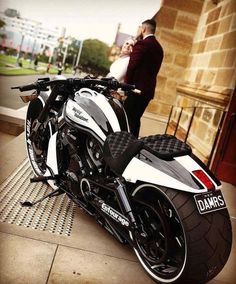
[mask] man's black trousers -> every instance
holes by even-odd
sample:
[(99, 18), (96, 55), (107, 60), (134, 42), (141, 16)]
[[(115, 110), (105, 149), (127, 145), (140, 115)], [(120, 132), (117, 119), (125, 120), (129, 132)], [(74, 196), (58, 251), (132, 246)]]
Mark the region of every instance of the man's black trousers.
[(124, 103), (124, 107), (127, 114), (130, 128), (131, 133), (136, 137), (138, 138), (139, 134), (140, 127), (141, 123), (141, 118), (150, 100), (150, 98), (147, 98), (142, 95), (143, 94), (137, 95), (138, 94), (129, 93), (127, 98)]

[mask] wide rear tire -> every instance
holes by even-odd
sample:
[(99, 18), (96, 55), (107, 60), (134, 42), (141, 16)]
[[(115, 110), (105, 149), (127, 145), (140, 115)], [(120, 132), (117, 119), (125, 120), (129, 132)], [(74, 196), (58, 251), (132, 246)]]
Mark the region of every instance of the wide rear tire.
[[(158, 283), (187, 283), (196, 284), (205, 283), (212, 279), (222, 270), (228, 259), (231, 250), (232, 238), (232, 232), (229, 214), (226, 209), (203, 215), (199, 214), (192, 194), (158, 187), (153, 185), (144, 184), (133, 190), (133, 203), (137, 220), (149, 237), (148, 244), (144, 244), (138, 236), (131, 236), (136, 243), (134, 250), (143, 267), (150, 277)], [(156, 252), (157, 258), (153, 257)], [(152, 248), (148, 250), (148, 245)]]

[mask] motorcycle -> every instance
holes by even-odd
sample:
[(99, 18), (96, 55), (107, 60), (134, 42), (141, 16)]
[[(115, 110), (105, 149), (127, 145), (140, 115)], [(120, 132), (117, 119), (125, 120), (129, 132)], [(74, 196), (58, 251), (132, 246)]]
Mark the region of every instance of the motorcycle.
[(64, 193), (89, 214), (121, 243), (131, 245), (141, 265), (149, 276), (157, 283), (206, 283), (217, 275), (225, 265), (231, 251), (232, 233), (230, 219), (221, 190), (221, 184), (209, 170), (192, 152), (190, 146), (170, 135), (154, 135), (137, 139), (130, 133), (128, 120), (122, 103), (111, 95), (112, 92), (120, 89), (127, 93), (138, 92), (134, 86), (118, 82), (112, 78), (65, 78), (60, 76), (52, 80), (48, 78), (38, 79), (35, 83), (17, 87), (21, 92), (35, 90), (32, 95), (22, 96), (25, 101), (29, 101), (25, 126), (25, 138), (28, 157), (35, 175), (30, 182), (48, 182), (54, 190), (34, 203), (24, 201), (21, 206), (31, 206), (47, 198)]

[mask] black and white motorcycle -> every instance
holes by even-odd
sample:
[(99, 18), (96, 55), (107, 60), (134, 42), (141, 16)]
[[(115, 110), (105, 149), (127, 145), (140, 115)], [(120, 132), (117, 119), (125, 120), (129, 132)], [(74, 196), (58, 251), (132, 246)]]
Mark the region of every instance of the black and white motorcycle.
[[(127, 117), (122, 104), (110, 94), (119, 88), (128, 93), (136, 90), (134, 86), (120, 83), (113, 79), (75, 78), (68, 79), (59, 77), (53, 80), (45, 78), (29, 85), (13, 87), (22, 91), (36, 90), (32, 95), (23, 97), (25, 101), (29, 100), (26, 122), (26, 143), (29, 159), (35, 175), (31, 182), (47, 181), (53, 189), (45, 198), (65, 193), (77, 204), (92, 216), (121, 242), (131, 246), (144, 269), (153, 280), (159, 283), (205, 283), (216, 276), (223, 268), (230, 254), (232, 239), (232, 233), (230, 219), (222, 193), (220, 183), (199, 159), (193, 155), (188, 145), (170, 135), (155, 135), (137, 139), (130, 133)], [(22, 206), (31, 206), (43, 200), (41, 199), (33, 203), (25, 201)]]

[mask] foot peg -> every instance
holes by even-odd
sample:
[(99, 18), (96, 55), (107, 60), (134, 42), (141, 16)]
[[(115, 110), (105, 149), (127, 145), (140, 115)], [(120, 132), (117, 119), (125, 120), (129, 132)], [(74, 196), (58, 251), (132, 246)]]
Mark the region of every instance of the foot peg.
[(37, 182), (45, 182), (49, 180), (57, 180), (55, 179), (59, 178), (59, 176), (36, 176), (30, 179), (31, 184), (32, 183)]

